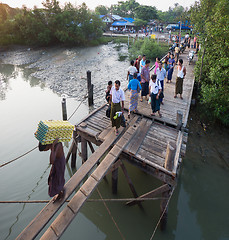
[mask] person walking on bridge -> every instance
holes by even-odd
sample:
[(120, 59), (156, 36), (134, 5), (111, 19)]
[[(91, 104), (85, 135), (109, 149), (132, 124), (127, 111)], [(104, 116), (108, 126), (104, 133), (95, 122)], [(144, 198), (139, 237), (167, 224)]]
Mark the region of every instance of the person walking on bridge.
[(134, 72), (135, 74), (137, 71), (137, 69), (134, 65), (134, 61), (133, 59), (130, 63), (131, 65), (127, 70), (128, 74), (127, 72), (127, 80), (129, 81), (133, 79)]
[(168, 83), (170, 82), (171, 84), (173, 72), (175, 64), (174, 56), (175, 55), (171, 54), (169, 60), (168, 59), (169, 67), (167, 79)]
[[(164, 80), (166, 77), (166, 70), (162, 67), (162, 63), (160, 62), (159, 61), (159, 65), (156, 72), (157, 77), (157, 81), (159, 81), (162, 89), (162, 92), (164, 92)], [(163, 106), (163, 99), (161, 96), (160, 101)]]
[(140, 62), (142, 57), (141, 56), (140, 54), (137, 59), (135, 61), (134, 67), (135, 66), (137, 70), (137, 73), (139, 73), (140, 68), (139, 70), (140, 66)]
[(141, 75), (142, 68), (145, 66), (146, 62), (146, 57), (144, 54), (140, 62), (139, 72)]
[(150, 72), (149, 66), (150, 64), (150, 60), (146, 60), (146, 64), (145, 65), (142, 69), (141, 74), (141, 87), (142, 85), (141, 97), (140, 101), (142, 102), (143, 100), (143, 96), (145, 96), (145, 97), (148, 102), (148, 98), (147, 97), (149, 93), (149, 88)]
[[(110, 97), (111, 105), (111, 109), (110, 118), (112, 123), (112, 127), (115, 127), (116, 136), (117, 135), (119, 134), (118, 128), (119, 130), (121, 123), (121, 112), (124, 113), (124, 106), (125, 96), (124, 92), (120, 87), (121, 84), (119, 80), (116, 80), (115, 83), (115, 87), (114, 85), (111, 89), (111, 99)], [(120, 103), (121, 101), (122, 105), (121, 107)]]
[(158, 112), (159, 116), (159, 117), (163, 117), (162, 116), (160, 112), (160, 101), (159, 97), (162, 90), (161, 86), (160, 81), (156, 81), (157, 76), (156, 75), (152, 75), (151, 78), (149, 85), (149, 90), (151, 98), (151, 107), (152, 111), (151, 116), (155, 116), (155, 113)]
[(65, 190), (64, 192), (65, 177), (64, 179), (65, 166), (66, 162), (63, 149), (63, 146), (61, 142), (58, 142), (58, 137), (52, 144), (42, 145), (40, 142), (38, 147), (40, 152), (41, 151), (46, 151), (51, 150), (50, 159), (50, 163), (52, 166), (48, 179), (48, 183), (49, 187), (48, 193), (50, 197), (54, 197), (53, 202), (61, 200), (64, 196)]
[(176, 80), (175, 93), (174, 98), (177, 98), (177, 94), (180, 94), (180, 98), (183, 99), (182, 95), (183, 91), (183, 81), (185, 77), (186, 73), (186, 69), (183, 65), (183, 60), (181, 59), (179, 59), (178, 64), (178, 68), (177, 66), (178, 71)]
[(131, 93), (130, 98), (130, 102), (129, 109), (128, 118), (130, 118), (130, 114), (133, 110), (136, 114), (137, 110), (138, 102), (138, 93), (140, 92), (141, 88), (140, 82), (138, 81), (137, 77), (137, 73), (134, 73), (134, 78), (131, 80), (130, 81), (128, 85), (128, 89), (129, 89)]

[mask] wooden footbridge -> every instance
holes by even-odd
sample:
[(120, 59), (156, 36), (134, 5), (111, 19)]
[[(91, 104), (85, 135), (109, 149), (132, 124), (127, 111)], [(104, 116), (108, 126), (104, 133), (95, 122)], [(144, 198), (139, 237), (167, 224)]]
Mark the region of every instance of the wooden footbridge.
[[(187, 137), (186, 128), (189, 112), (194, 82), (193, 69), (193, 65), (188, 65), (186, 60), (187, 50), (181, 56), (187, 69), (187, 73), (184, 83), (184, 87), (183, 100), (174, 97), (176, 70), (175, 70), (172, 83), (165, 83), (164, 95), (165, 95), (164, 103), (161, 107), (162, 118), (150, 116), (151, 110), (150, 105), (145, 101), (139, 103), (137, 114), (131, 114), (130, 119), (127, 118), (127, 113), (129, 102), (129, 91), (124, 92), (126, 96), (125, 107), (125, 116), (127, 120), (127, 127), (121, 128), (119, 136), (116, 136), (109, 119), (104, 115), (108, 105), (104, 105), (97, 109), (76, 125), (73, 142), (66, 160), (68, 160), (71, 154), (72, 162), (72, 166), (74, 166), (78, 148), (78, 143), (81, 142), (81, 155), (83, 164), (65, 185), (65, 196), (62, 201), (53, 203), (52, 199), (29, 224), (16, 239), (34, 239), (41, 231), (70, 196), (76, 191), (74, 195), (46, 231), (41, 238), (45, 240), (50, 239), (59, 239), (63, 233), (80, 210), (83, 205), (106, 175), (112, 173), (112, 192), (117, 192), (118, 169), (120, 166), (123, 171), (134, 197), (131, 201), (127, 202), (128, 205), (139, 204), (146, 198), (152, 198), (156, 196), (162, 196), (161, 204), (162, 220), (166, 220), (168, 201), (176, 185), (178, 175), (181, 162), (186, 150)], [(136, 191), (125, 167), (125, 160), (147, 173), (153, 176), (161, 181), (161, 186), (139, 197)], [(88, 145), (93, 153), (88, 159)], [(99, 146), (95, 151), (93, 144)], [(88, 179), (80, 186), (80, 185), (86, 178)]]

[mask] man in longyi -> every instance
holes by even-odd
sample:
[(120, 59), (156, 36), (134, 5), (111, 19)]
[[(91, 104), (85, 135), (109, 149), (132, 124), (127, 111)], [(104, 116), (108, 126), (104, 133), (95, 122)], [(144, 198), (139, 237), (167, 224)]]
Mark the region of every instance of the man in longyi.
[[(116, 136), (117, 135), (119, 134), (118, 128), (119, 130), (121, 123), (121, 112), (124, 113), (124, 106), (125, 96), (124, 91), (120, 88), (120, 84), (121, 85), (119, 80), (116, 80), (115, 83), (115, 87), (114, 85), (111, 89), (110, 95), (111, 93), (111, 111), (110, 118), (112, 123), (112, 127), (115, 127)], [(119, 113), (117, 117), (114, 117), (118, 114), (116, 113)], [(122, 107), (121, 105), (122, 103)]]

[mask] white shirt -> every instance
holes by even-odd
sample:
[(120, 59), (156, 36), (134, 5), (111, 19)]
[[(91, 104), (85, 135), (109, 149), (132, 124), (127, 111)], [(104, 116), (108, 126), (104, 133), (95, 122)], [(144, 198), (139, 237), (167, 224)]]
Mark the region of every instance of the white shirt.
[(118, 89), (120, 90), (116, 90), (114, 85), (111, 89), (112, 98), (112, 102), (115, 103), (119, 103), (120, 101), (124, 101), (125, 99), (124, 91), (120, 88)]
[(178, 70), (177, 77), (184, 78), (184, 72), (183, 71), (184, 67), (183, 65), (181, 70), (179, 70), (179, 66), (178, 65)]
[(150, 91), (151, 93), (156, 94), (158, 93), (161, 88), (162, 90), (161, 86), (160, 81), (155, 81), (155, 84), (151, 79), (149, 83)]
[(162, 81), (162, 79), (163, 81), (166, 76), (166, 70), (162, 67), (160, 71), (159, 66), (156, 71), (157, 79), (158, 80)]
[(131, 66), (127, 69), (130, 74), (131, 75), (135, 75), (133, 74), (137, 72), (137, 68), (135, 66)]

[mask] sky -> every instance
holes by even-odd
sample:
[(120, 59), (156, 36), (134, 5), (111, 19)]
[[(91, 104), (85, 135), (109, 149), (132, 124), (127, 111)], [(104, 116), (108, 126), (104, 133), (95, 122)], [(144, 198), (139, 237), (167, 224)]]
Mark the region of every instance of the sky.
[[(178, 3), (184, 7), (189, 7), (194, 4), (195, 0), (136, 0), (139, 4), (155, 6), (158, 10), (167, 11), (170, 6), (173, 7), (175, 3)], [(117, 4), (119, 0), (57, 0), (59, 1), (61, 6), (64, 6), (65, 1), (66, 2), (71, 2), (74, 6), (79, 5), (85, 2), (87, 6), (91, 9), (95, 9), (96, 6), (100, 5), (104, 5), (110, 8), (111, 4)], [(25, 5), (29, 8), (33, 8), (35, 4), (38, 7), (42, 7), (42, 2), (45, 0), (35, 0), (37, 1), (31, 0), (0, 0), (0, 2), (8, 4), (11, 7), (17, 7), (21, 8), (23, 6), (21, 5)], [(127, 0), (122, 0), (125, 1)]]

